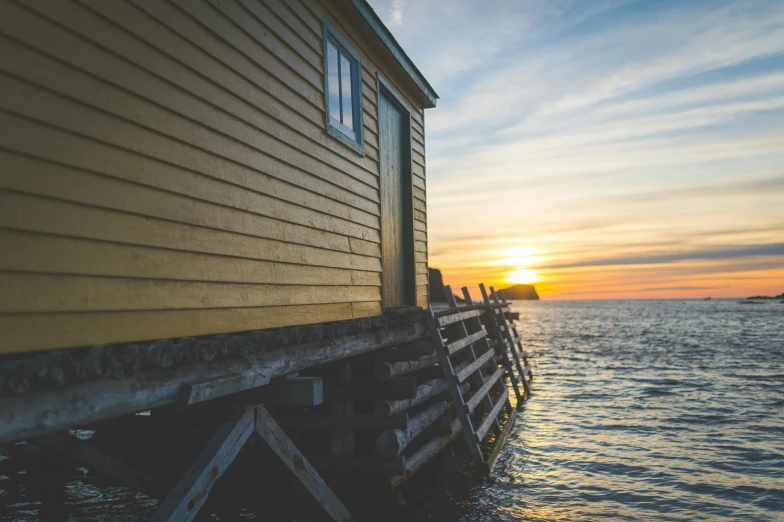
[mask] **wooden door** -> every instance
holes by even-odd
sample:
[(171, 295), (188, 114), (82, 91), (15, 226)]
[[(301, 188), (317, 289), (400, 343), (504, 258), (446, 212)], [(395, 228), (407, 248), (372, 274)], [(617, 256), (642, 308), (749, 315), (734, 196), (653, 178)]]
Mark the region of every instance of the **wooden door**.
[(414, 304), (414, 267), (413, 248), (412, 195), (410, 171), (410, 115), (393, 96), (381, 89), (378, 108), (379, 112), (380, 179), (383, 301), (385, 308)]

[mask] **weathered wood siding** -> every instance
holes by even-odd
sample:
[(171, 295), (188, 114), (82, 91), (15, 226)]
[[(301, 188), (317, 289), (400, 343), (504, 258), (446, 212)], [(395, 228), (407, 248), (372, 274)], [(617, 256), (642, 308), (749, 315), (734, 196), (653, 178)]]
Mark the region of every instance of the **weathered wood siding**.
[[(300, 0), (80, 0), (76, 2), (0, 2), (0, 333), (0, 353), (247, 330), (347, 319), (382, 314), (377, 99), (376, 75), (380, 71), (392, 85), (398, 83), (381, 46), (356, 29), (332, 1)], [(362, 157), (326, 133), (322, 46), (322, 19), (330, 20), (362, 56), (365, 153)], [(427, 258), (423, 111), (414, 94), (397, 85), (413, 106), (413, 165), (418, 304), (427, 306)]]

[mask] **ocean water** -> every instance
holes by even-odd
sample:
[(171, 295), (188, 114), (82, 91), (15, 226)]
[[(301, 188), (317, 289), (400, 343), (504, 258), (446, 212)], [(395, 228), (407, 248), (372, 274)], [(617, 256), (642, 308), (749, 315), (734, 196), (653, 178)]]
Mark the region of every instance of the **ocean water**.
[(521, 313), (520, 331), (536, 354), (537, 374), (533, 398), (519, 417), (516, 435), (509, 443), (493, 475), (472, 488), (460, 521), (503, 520), (630, 520), (784, 520), (784, 304), (773, 302), (750, 305), (735, 300), (667, 301), (516, 302), (514, 308)]
[[(518, 330), (535, 356), (534, 397), (522, 408), (514, 430), (491, 476), (476, 475), (465, 460), (444, 456), (413, 478), (395, 502), (386, 503), (359, 493), (350, 499), (359, 520), (572, 521), (784, 520), (784, 304), (773, 302), (746, 306), (737, 300), (675, 301), (549, 301), (512, 303), (521, 316)], [(144, 520), (154, 511), (155, 501), (125, 488), (105, 484), (86, 470), (32, 456), (0, 475), (0, 520)], [(313, 510), (290, 493), (291, 485), (283, 472), (274, 475), (279, 488), (245, 479), (221, 479), (198, 520), (320, 520)], [(56, 481), (39, 480), (56, 474)]]

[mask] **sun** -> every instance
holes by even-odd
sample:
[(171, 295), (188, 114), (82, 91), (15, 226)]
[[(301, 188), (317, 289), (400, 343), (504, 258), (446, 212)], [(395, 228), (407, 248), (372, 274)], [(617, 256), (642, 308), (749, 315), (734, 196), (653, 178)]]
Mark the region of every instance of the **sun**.
[(538, 281), (538, 276), (536, 271), (527, 269), (519, 269), (508, 273), (507, 279), (509, 283), (518, 284), (532, 284)]

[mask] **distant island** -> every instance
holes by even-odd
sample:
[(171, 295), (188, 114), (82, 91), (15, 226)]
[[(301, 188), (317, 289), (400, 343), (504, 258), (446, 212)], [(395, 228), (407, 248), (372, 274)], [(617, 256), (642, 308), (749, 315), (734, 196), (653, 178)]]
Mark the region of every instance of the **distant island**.
[(535, 289), (534, 285), (524, 284), (518, 284), (502, 290), (507, 300), (539, 300), (539, 296)]
[(783, 293), (776, 296), (754, 296), (746, 298), (748, 300), (784, 300), (784, 293)]
[[(445, 302), (443, 277), (440, 270), (435, 268), (429, 268), (429, 294), (431, 303), (441, 302)], [(503, 289), (505, 297), (509, 300), (539, 300), (539, 296), (536, 291), (533, 285), (519, 284)], [(458, 303), (463, 303), (462, 299), (456, 295), (456, 299)], [(481, 298), (481, 296), (472, 296), (475, 300)]]

